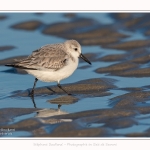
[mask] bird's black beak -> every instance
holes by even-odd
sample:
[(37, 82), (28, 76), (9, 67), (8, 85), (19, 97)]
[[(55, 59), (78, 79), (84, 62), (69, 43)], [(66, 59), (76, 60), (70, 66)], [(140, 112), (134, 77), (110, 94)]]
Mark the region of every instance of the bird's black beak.
[(79, 57), (83, 59), (85, 61), (91, 65), (91, 62), (81, 53)]

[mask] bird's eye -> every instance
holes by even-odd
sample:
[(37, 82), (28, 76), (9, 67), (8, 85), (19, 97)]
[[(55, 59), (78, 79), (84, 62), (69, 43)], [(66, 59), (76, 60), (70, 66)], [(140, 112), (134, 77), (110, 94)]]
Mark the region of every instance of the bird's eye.
[(73, 50), (77, 51), (79, 49), (76, 48)]

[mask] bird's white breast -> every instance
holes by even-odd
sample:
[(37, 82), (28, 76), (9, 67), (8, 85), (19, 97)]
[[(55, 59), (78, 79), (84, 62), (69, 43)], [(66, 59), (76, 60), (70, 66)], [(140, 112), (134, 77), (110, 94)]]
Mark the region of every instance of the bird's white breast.
[(45, 70), (26, 70), (28, 73), (34, 76), (38, 79), (44, 82), (59, 82), (59, 81), (68, 77), (77, 69), (78, 63), (78, 58), (75, 58), (75, 61), (73, 61), (70, 59), (69, 59), (67, 64), (63, 68), (56, 70), (49, 69)]

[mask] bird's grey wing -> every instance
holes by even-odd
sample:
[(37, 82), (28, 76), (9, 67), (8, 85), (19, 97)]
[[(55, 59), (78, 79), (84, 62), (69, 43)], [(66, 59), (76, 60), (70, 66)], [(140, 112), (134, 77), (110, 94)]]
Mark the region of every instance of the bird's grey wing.
[(64, 48), (63, 45), (59, 44), (50, 44), (52, 45), (47, 45), (42, 47), (39, 49), (35, 51), (33, 51), (33, 53), (25, 59), (16, 64), (18, 66), (26, 68), (42, 70), (45, 69), (52, 69), (57, 70), (63, 68), (67, 63), (67, 59), (68, 61), (69, 57), (65, 52), (63, 49)]

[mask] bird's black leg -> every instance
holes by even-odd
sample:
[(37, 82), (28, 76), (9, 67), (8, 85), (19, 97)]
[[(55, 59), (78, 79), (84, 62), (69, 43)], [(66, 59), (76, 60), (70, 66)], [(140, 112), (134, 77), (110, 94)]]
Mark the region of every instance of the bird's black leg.
[(66, 93), (69, 95), (71, 95), (71, 94), (67, 92), (67, 91), (62, 88), (62, 87), (59, 83), (56, 85)]
[(34, 89), (38, 80), (36, 77), (34, 83), (31, 93), (30, 91), (30, 96), (32, 96), (33, 98), (34, 94)]
[(31, 96), (32, 101), (35, 109), (36, 107), (37, 109), (36, 104), (34, 100), (34, 96)]
[(56, 93), (56, 92), (49, 87), (47, 87), (51, 92)]

